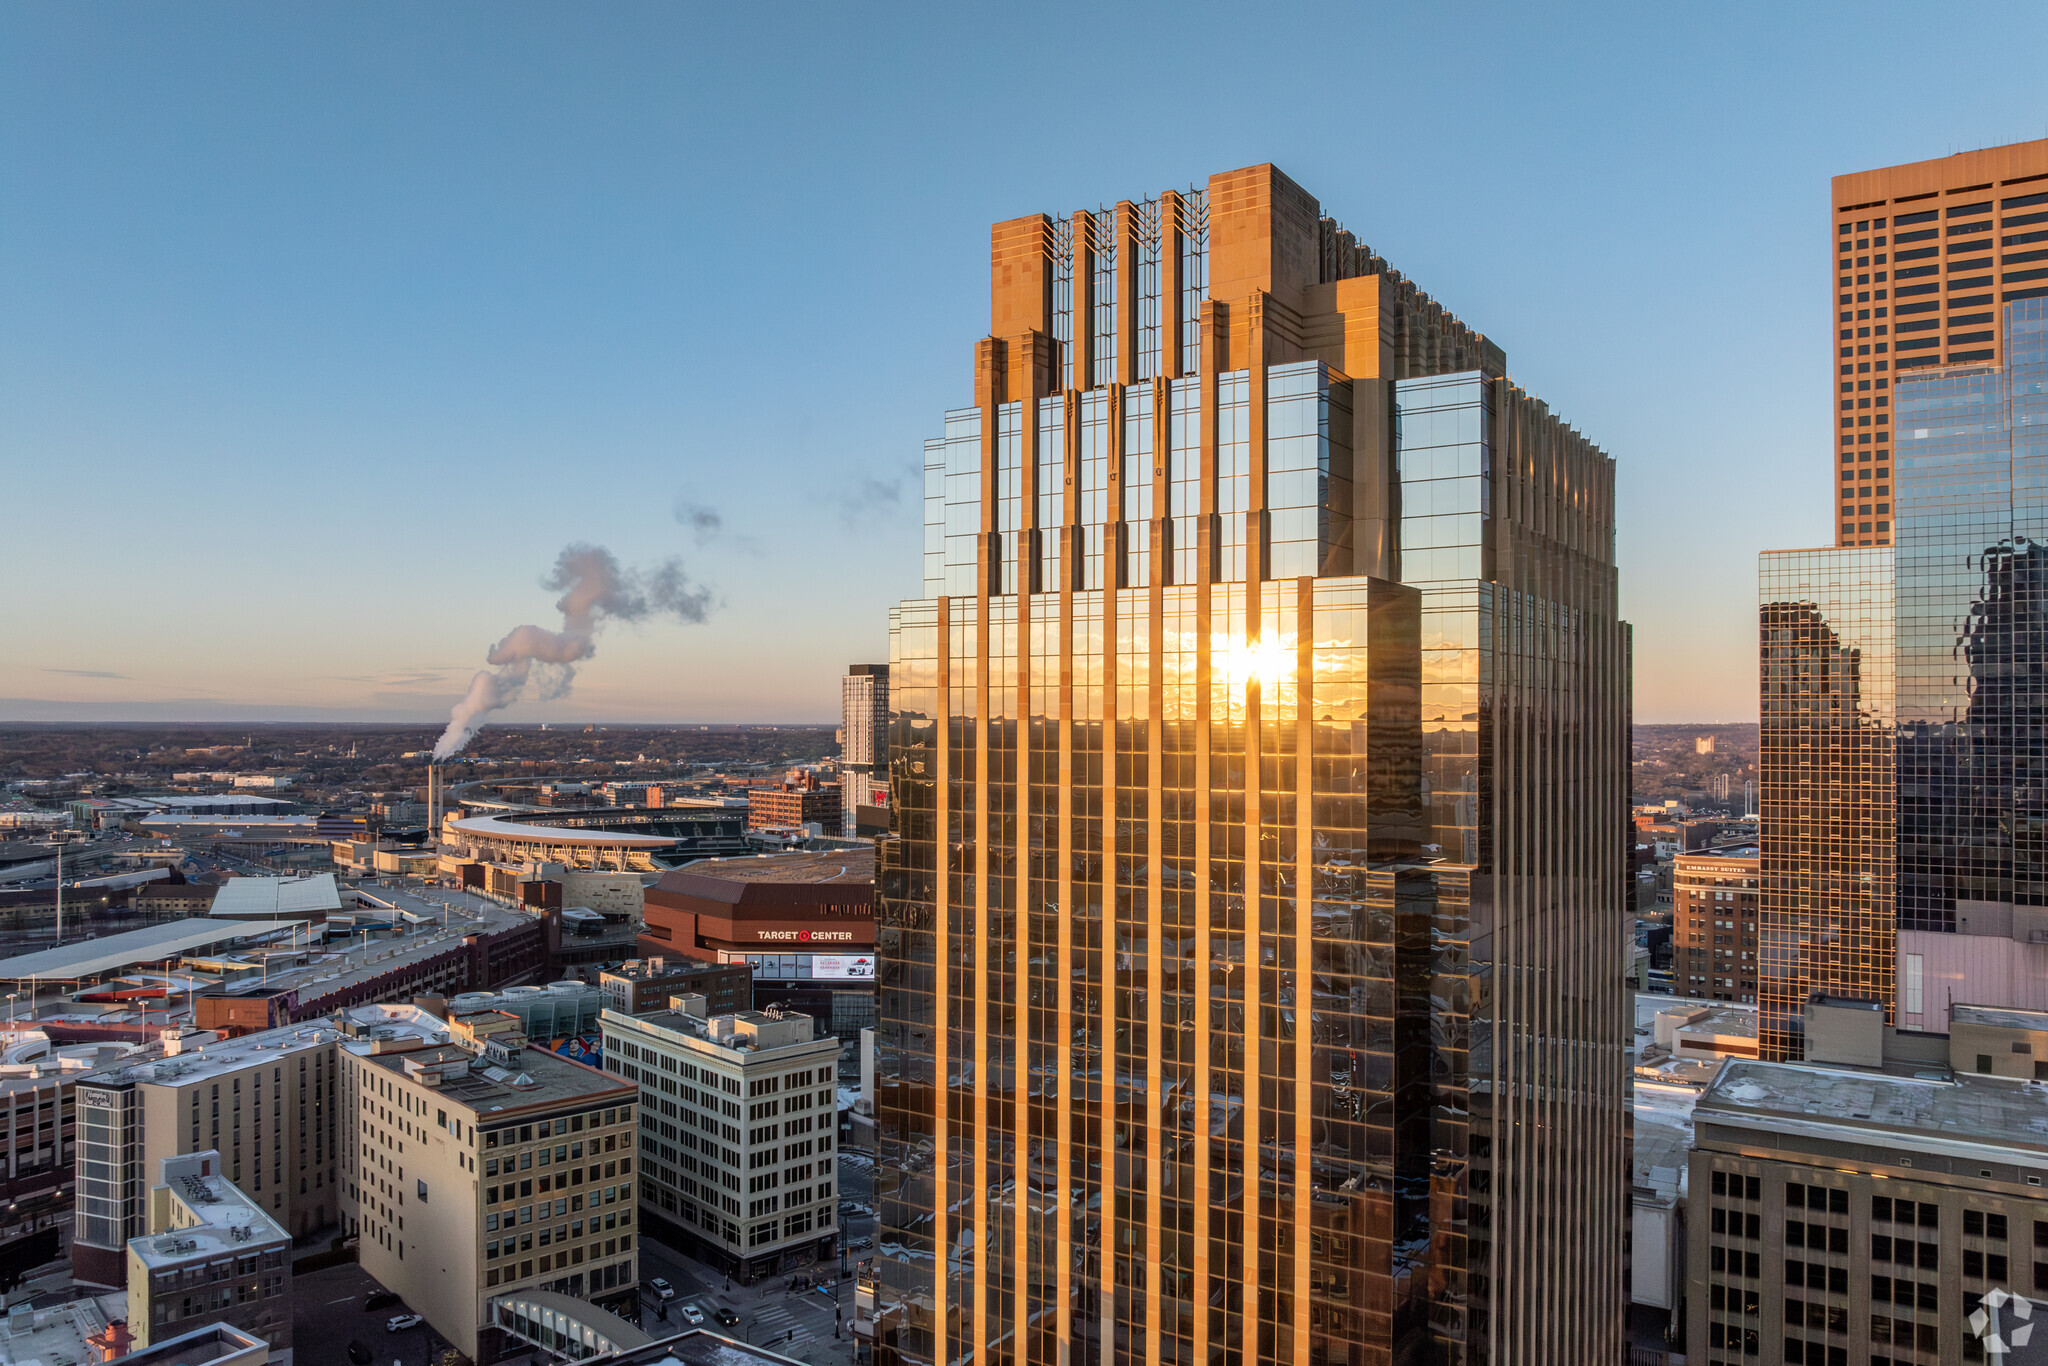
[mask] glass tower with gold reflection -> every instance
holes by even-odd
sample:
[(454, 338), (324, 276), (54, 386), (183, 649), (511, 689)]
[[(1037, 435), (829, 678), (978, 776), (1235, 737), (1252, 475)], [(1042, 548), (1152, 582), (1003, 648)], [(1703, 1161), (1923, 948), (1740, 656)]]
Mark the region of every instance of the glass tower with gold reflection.
[(1505, 378), (1505, 357), (1341, 229), (1274, 167), (1214, 175), (1203, 189), (993, 227), (991, 333), (975, 346), (974, 397), (925, 448), (925, 594), (892, 612), (890, 773), (897, 834), (883, 849), (877, 1045), (877, 1357), (907, 1365), (1138, 1366), (1142, 1363), (1578, 1363), (1620, 1355), (1626, 1217), (1628, 632), (1616, 616), (1612, 460)]

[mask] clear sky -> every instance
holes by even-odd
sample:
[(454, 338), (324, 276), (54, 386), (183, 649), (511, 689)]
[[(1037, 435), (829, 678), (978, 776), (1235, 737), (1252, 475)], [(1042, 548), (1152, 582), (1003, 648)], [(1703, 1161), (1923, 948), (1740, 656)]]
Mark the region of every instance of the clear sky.
[(1828, 176), (2048, 134), (2039, 70), (2048, 6), (1799, 5), (991, 5), (8, 4), (0, 21), (0, 719), (443, 719), (494, 641), (518, 624), (561, 625), (543, 580), (566, 544), (595, 542), (642, 570), (676, 556), (711, 603), (703, 623), (614, 624), (564, 700), (515, 708), (514, 720), (833, 720), (842, 666), (885, 657), (888, 604), (920, 591), (914, 462), (945, 408), (971, 402), (972, 342), (987, 329), (987, 224), (1026, 213), (1090, 208), (1272, 160), (1396, 267), (1506, 349), (1512, 376), (1618, 457), (1624, 611), (1635, 623), (1638, 720), (1753, 719), (1755, 552), (1828, 541), (1831, 419)]

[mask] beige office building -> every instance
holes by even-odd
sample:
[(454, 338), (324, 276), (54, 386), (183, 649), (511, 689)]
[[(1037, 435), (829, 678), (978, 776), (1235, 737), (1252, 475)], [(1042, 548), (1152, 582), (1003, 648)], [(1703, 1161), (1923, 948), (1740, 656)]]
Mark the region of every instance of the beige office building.
[(838, 1038), (817, 1036), (809, 1015), (751, 1012), (709, 1017), (702, 995), (677, 996), (678, 1009), (634, 1017), (608, 1010), (602, 1016), (606, 1069), (640, 1086), (641, 1202), (647, 1213), (670, 1224), (685, 1252), (743, 1276), (769, 1274), (831, 1256), (837, 1235), (835, 1075), (843, 1046)]
[(2048, 1092), (2028, 1084), (1964, 1075), (1955, 1080), (1738, 1060), (1727, 1063), (1696, 1105), (1690, 1183), (1686, 1360), (1696, 1366), (1751, 1366), (1760, 1361), (1826, 1366), (1942, 1366), (1990, 1359), (1971, 1318), (1995, 1290), (2034, 1296), (2048, 1284)]
[(128, 1320), (135, 1347), (145, 1348), (214, 1323), (232, 1324), (266, 1340), (280, 1362), (292, 1359), (292, 1235), (223, 1174), (221, 1153), (210, 1150), (161, 1159), (161, 1183), (150, 1191), (148, 1233), (128, 1242)]
[(389, 1022), (366, 1024), (342, 1049), (342, 1105), (352, 1119), (347, 1191), (362, 1267), (480, 1366), (525, 1349), (496, 1327), (498, 1297), (516, 1292), (554, 1291), (602, 1309), (630, 1307), (638, 1284), (634, 1189), (635, 1090), (595, 1070), (527, 1044), (517, 1018), (498, 1010), (454, 1017), (441, 1038), (419, 1017), (400, 1018), (407, 1008), (387, 1007)]
[(276, 1222), (297, 1237), (337, 1224), (341, 1216), (336, 1149), (336, 1029), (309, 1023), (190, 1047), (188, 1041), (169, 1039), (170, 1056), (103, 1069), (77, 1083), (77, 1207), (72, 1259), (77, 1278), (91, 1284), (120, 1284), (125, 1276), (127, 1243), (146, 1231), (149, 1188), (164, 1158), (211, 1149), (221, 1153), (221, 1173)]

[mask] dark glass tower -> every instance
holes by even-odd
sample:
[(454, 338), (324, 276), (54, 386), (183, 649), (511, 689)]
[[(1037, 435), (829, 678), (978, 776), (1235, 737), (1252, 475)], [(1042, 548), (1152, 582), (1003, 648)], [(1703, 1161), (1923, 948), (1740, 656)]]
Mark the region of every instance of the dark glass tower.
[(1893, 547), (1769, 553), (1762, 558), (1762, 813), (1764, 825), (1764, 1043), (1768, 1057), (1802, 1056), (1801, 1009), (1814, 991), (1881, 1000), (1896, 1027), (1946, 1034), (1948, 1003), (2031, 1004), (2003, 998), (2014, 980), (2048, 975), (2048, 514), (2048, 298), (2014, 298), (1999, 313), (2001, 365), (1970, 364), (1896, 379), (1896, 516)]
[(890, 763), (898, 833), (882, 860), (878, 1356), (900, 1363), (1578, 1363), (1619, 1357), (1627, 1196), (1625, 987), (1628, 635), (1615, 614), (1612, 460), (1506, 379), (1503, 356), (1371, 254), (1271, 166), (1213, 176), (1204, 190), (993, 229), (992, 331), (976, 351), (976, 395), (926, 447), (926, 595), (892, 614)]

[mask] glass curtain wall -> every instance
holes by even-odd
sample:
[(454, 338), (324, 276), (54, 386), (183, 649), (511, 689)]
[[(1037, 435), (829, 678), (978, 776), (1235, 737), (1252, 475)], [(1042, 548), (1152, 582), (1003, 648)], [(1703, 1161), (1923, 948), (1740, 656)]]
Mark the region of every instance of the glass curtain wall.
[[(1760, 792), (1762, 876), (1760, 1014), (1761, 1046), (1768, 1057), (1800, 1056), (1803, 1006), (1814, 990), (1859, 996), (1876, 985), (1888, 995), (1895, 949), (1894, 884), (1895, 644), (1893, 547), (1770, 552), (1760, 558)], [(1737, 982), (1739, 959), (1720, 977)]]
[[(1543, 1326), (1608, 1314), (1552, 1268), (1584, 1253), (1585, 1219), (1626, 1219), (1621, 1187), (1598, 1154), (1622, 1152), (1621, 937), (1606, 925), (1621, 910), (1626, 794), (1626, 632), (1614, 618), (1610, 463), (1500, 378), (1469, 372), (1387, 385), (1395, 412), (1387, 504), (1398, 509), (1400, 584), (1349, 574), (1352, 382), (1307, 362), (1268, 367), (1264, 450), (1252, 449), (1249, 373), (1218, 376), (1217, 430), (1202, 431), (1198, 375), (1165, 384), (1166, 506), (1152, 506), (1153, 386), (1105, 387), (1039, 399), (1033, 526), (1024, 527), (1016, 405), (995, 406), (997, 537), (1036, 538), (1035, 577), (955, 573), (956, 480), (978, 479), (979, 415), (954, 412), (936, 449), (946, 592), (902, 606), (892, 620), (891, 772), (899, 828), (882, 861), (880, 1102), (882, 1348), (890, 1361), (1055, 1366), (1271, 1362), (1526, 1361)], [(1205, 496), (1224, 528), (1211, 564), (1191, 553)], [(1159, 518), (1166, 561), (1143, 557)], [(1213, 440), (1213, 483), (1202, 487), (1203, 440)]]

